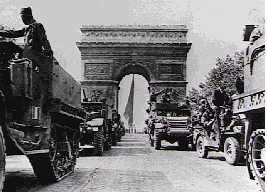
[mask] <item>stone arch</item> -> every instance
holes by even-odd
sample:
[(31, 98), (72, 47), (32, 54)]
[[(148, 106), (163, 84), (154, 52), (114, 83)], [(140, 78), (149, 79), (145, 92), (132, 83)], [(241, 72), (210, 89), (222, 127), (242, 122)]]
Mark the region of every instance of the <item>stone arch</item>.
[(129, 63), (131, 64), (127, 64), (123, 66), (122, 66), (117, 70), (116, 71), (114, 75), (114, 80), (118, 81), (119, 83), (123, 78), (125, 76), (131, 74), (138, 74), (144, 77), (147, 80), (148, 84), (151, 80), (152, 73), (151, 72), (147, 67), (140, 63), (137, 64), (133, 63), (134, 64)]
[(189, 30), (183, 25), (178, 25), (174, 26), (84, 26), (81, 28), (82, 36), (81, 41), (76, 43), (81, 53), (82, 69), (82, 74), (83, 80), (81, 81), (82, 87), (90, 97), (90, 93), (99, 93), (99, 97), (106, 98), (108, 103), (118, 109), (118, 98), (119, 84), (122, 78), (128, 74), (139, 74), (145, 77), (149, 84), (149, 87), (156, 91), (166, 88), (171, 88), (175, 90), (177, 94), (177, 101), (185, 96), (187, 83), (186, 78), (186, 64), (187, 54), (191, 47), (191, 43), (187, 43), (186, 35)]

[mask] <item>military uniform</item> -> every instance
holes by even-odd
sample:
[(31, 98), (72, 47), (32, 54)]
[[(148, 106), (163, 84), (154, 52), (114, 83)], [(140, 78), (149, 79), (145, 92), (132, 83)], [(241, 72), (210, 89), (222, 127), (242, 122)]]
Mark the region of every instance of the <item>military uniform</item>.
[(37, 66), (39, 70), (39, 76), (41, 81), (40, 86), (42, 92), (41, 99), (43, 105), (50, 99), (48, 99), (51, 95), (51, 90), (49, 87), (51, 79), (52, 74), (53, 54), (50, 44), (47, 38), (45, 30), (42, 24), (35, 21), (32, 16), (32, 12), (30, 7), (26, 8), (22, 8), (21, 11), (22, 17), (28, 17), (28, 22), (27, 24), (23, 21), (27, 26), (19, 30), (0, 30), (0, 36), (12, 38), (24, 37), (24, 42), (23, 57), (31, 60), (34, 68)]

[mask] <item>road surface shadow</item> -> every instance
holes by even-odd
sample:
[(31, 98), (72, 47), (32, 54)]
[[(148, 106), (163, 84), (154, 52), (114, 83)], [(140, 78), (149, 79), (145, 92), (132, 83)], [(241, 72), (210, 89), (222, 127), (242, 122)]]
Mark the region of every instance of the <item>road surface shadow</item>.
[(226, 161), (225, 157), (223, 156), (208, 156), (207, 159), (212, 159), (222, 161)]
[(191, 148), (190, 147), (185, 149), (181, 147), (177, 146), (162, 146), (161, 149), (162, 150), (179, 151), (195, 151)]
[[(207, 159), (210, 159), (222, 161), (226, 161), (225, 157), (223, 156), (208, 156)], [(241, 160), (240, 163), (239, 163), (235, 165), (232, 166), (246, 166), (245, 160)]]
[(79, 156), (82, 157), (95, 156), (96, 154), (96, 152), (94, 148), (90, 148), (86, 149), (83, 149), (83, 150), (79, 152)]
[(6, 174), (3, 192), (24, 192), (29, 190), (30, 188), (35, 187), (41, 187), (40, 181), (38, 179), (34, 174), (34, 173), (29, 170), (25, 171), (7, 172), (6, 173)]

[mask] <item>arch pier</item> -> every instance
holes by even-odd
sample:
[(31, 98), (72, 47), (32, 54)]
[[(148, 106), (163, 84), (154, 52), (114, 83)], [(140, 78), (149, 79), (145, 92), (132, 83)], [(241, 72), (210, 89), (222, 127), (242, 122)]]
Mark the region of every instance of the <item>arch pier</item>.
[(187, 54), (191, 47), (191, 43), (187, 43), (187, 35), (188, 29), (183, 25), (177, 25), (173, 26), (81, 26), (82, 35), (81, 40), (76, 44), (81, 53), (82, 69), (82, 87), (89, 98), (97, 95), (98, 99), (107, 98), (107, 103), (115, 108), (118, 108), (118, 97), (119, 83), (124, 76), (130, 74), (139, 74), (145, 77), (148, 82), (151, 89), (158, 91), (167, 88), (171, 88), (175, 90), (178, 95), (175, 101), (185, 97), (187, 81), (186, 80), (186, 66)]

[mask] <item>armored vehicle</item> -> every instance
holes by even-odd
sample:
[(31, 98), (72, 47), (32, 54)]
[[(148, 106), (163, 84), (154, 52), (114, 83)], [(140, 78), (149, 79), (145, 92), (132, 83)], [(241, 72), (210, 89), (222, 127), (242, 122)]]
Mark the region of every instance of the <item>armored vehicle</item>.
[(179, 146), (183, 149), (187, 149), (190, 142), (191, 144), (192, 136), (190, 130), (188, 126), (190, 121), (190, 112), (191, 114), (189, 107), (181, 106), (177, 103), (161, 103), (151, 102), (150, 105), (150, 114), (152, 115), (149, 126), (149, 134), (154, 136), (149, 138), (152, 143), (157, 150), (161, 148), (161, 141), (164, 140), (168, 141), (169, 143), (173, 143), (178, 142)]
[(96, 154), (100, 156), (103, 154), (104, 150), (109, 150), (111, 147), (111, 131), (112, 123), (110, 119), (108, 119), (108, 107), (106, 103), (102, 101), (103, 102), (90, 102), (84, 101), (83, 103), (82, 101), (82, 106), (88, 114), (87, 115), (86, 123), (81, 123), (81, 128), (80, 149), (83, 149), (94, 147), (96, 151)]
[(250, 178), (255, 180), (260, 186), (265, 191), (265, 83), (265, 33), (264, 26), (246, 25), (244, 32), (244, 41), (248, 41), (249, 43), (245, 53), (244, 72), (244, 92), (237, 95), (233, 97), (233, 113), (243, 118), (244, 132), (244, 139), (243, 147), (246, 151), (246, 157), (248, 170)]
[[(59, 64), (55, 59), (43, 58), (42, 63), (45, 63), (47, 72), (40, 73), (38, 66), (39, 59), (36, 63), (24, 58), (14, 59), (15, 53), (21, 53), (22, 49), (11, 41), (7, 40), (0, 40), (0, 47), (0, 124), (0, 189), (2, 189), (5, 176), (5, 155), (25, 155), (29, 158), (35, 174), (40, 180), (45, 182), (58, 181), (72, 172), (73, 172), (78, 154), (79, 130), (79, 124), (85, 120), (85, 113), (81, 107), (80, 84), (73, 79)], [(44, 87), (47, 88), (47, 93), (42, 92)]]

